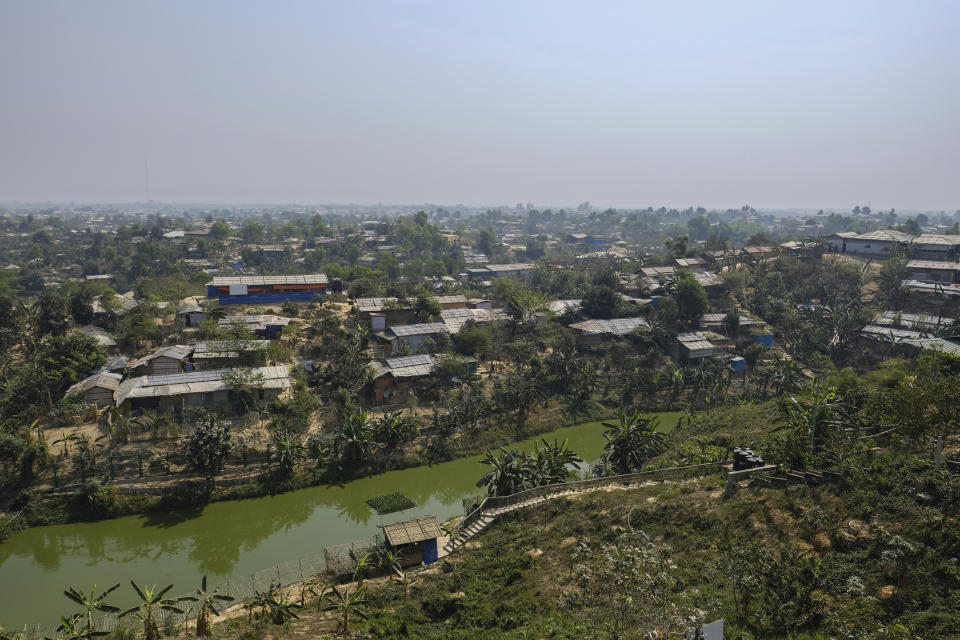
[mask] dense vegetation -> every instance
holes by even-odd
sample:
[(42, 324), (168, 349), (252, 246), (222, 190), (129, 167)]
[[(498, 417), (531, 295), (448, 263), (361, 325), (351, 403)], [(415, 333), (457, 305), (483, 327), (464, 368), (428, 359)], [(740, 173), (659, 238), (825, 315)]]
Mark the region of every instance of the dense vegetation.
[[(201, 217), (133, 219), (115, 212), (104, 219), (111, 229), (70, 233), (68, 223), (52, 215), (4, 218), (0, 226), (27, 242), (0, 246), (0, 257), (15, 266), (0, 273), (0, 507), (28, 524), (63, 522), (260, 494), (482, 453), (478, 490), (497, 496), (566, 481), (572, 469), (599, 476), (724, 460), (735, 446), (748, 446), (784, 470), (836, 470), (844, 480), (830, 486), (744, 489), (722, 502), (714, 481), (558, 500), (503, 520), (474, 546), (427, 571), (406, 571), (390, 559), (370, 558), (391, 580), (363, 587), (366, 569), (302, 596), (337, 617), (341, 635), (354, 628), (378, 637), (621, 637), (627, 629), (683, 630), (696, 622), (724, 616), (743, 637), (794, 637), (807, 632), (858, 637), (949, 637), (958, 634), (957, 481), (960, 361), (951, 355), (865, 342), (860, 330), (882, 311), (934, 313), (941, 318), (960, 317), (957, 298), (910, 293), (903, 288), (909, 249), (879, 263), (828, 254), (822, 237), (806, 237), (811, 221), (774, 219), (745, 207), (743, 211), (438, 211), (388, 218), (284, 212), (254, 220), (218, 210)], [(225, 378), (238, 416), (201, 409), (180, 415), (95, 408), (65, 391), (113, 358), (82, 326), (91, 325), (115, 337), (117, 352), (134, 357), (198, 339), (240, 341), (255, 337), (243, 326), (217, 322), (233, 311), (205, 302), (203, 324), (188, 329), (173, 318), (176, 305), (202, 295), (207, 276), (197, 264), (230, 265), (237, 255), (251, 273), (327, 272), (339, 290), (322, 301), (248, 310), (292, 318), (263, 354), (266, 362), (290, 366), (292, 389), (276, 401), (260, 401), (263, 382), (244, 361)], [(446, 293), (491, 301), (502, 317), (435, 334), (422, 349), (436, 360), (436, 370), (384, 405), (373, 399), (372, 346), (378, 338), (350, 304), (358, 297), (389, 296), (384, 308), (413, 322), (438, 321)], [(704, 287), (697, 273), (682, 267), (659, 279), (655, 303), (641, 296), (642, 270), (744, 244), (772, 244), (797, 238), (791, 250), (772, 250), (762, 259), (737, 259), (716, 269), (717, 286)], [(588, 420), (603, 421), (606, 447), (598, 460), (584, 460), (564, 442), (541, 441), (530, 454), (511, 447), (512, 441)], [(744, 361), (736, 370), (724, 357), (687, 358), (678, 348), (678, 334), (704, 329), (705, 312), (723, 317), (709, 329)], [(277, 587), (248, 606), (261, 622), (243, 633), (264, 634), (271, 624), (299, 625), (291, 594)], [(916, 233), (917, 219), (899, 221), (893, 215), (815, 216), (821, 232), (894, 227)], [(459, 276), (481, 252), (488, 262), (535, 261), (526, 277), (464, 282)], [(145, 637), (155, 637), (163, 608), (180, 606), (157, 591), (136, 586), (147, 608), (138, 608)], [(631, 333), (595, 337), (570, 326), (580, 320), (643, 319)], [(631, 252), (584, 253), (568, 232), (617, 237)], [(173, 488), (162, 498), (121, 493), (113, 482), (150, 477)], [(69, 638), (88, 638), (100, 633), (84, 618), (67, 616), (60, 631)], [(685, 413), (669, 434), (646, 415), (666, 409)], [(399, 494), (376, 500), (383, 513), (410, 507)], [(330, 616), (318, 616), (311, 631), (338, 634)], [(199, 228), (204, 234), (172, 242), (165, 232)], [(929, 335), (951, 336), (955, 325), (947, 322)], [(934, 446), (943, 448), (940, 466), (933, 465)], [(15, 531), (0, 517), (0, 537)], [(228, 625), (213, 633), (241, 633)]]

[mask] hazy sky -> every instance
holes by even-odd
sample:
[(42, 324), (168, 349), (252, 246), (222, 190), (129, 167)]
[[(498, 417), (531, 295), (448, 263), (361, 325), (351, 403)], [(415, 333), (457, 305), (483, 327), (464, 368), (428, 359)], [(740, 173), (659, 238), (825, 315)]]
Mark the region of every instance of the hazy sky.
[(170, 202), (575, 203), (586, 200), (603, 205), (850, 207), (869, 202), (875, 207), (960, 209), (960, 1), (781, 2), (473, 2), (229, 2), (0, 0), (0, 200), (130, 201), (144, 198), (147, 161), (151, 198)]

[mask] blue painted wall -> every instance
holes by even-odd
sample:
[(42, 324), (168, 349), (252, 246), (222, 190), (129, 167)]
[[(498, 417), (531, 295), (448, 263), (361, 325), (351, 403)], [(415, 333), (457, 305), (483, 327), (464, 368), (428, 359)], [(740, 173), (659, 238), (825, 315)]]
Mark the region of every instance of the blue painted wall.
[(424, 541), (424, 548), (423, 559), (424, 563), (428, 565), (434, 562), (438, 559), (438, 554), (437, 539), (435, 538)]
[(773, 345), (773, 335), (763, 335), (756, 337), (755, 342), (758, 344), (769, 347)]
[(215, 287), (208, 287), (208, 297), (218, 297), (219, 305), (248, 304), (277, 304), (286, 301), (310, 302), (317, 298), (324, 296), (322, 292), (311, 291), (299, 292), (280, 292), (268, 294), (234, 295), (219, 295)]

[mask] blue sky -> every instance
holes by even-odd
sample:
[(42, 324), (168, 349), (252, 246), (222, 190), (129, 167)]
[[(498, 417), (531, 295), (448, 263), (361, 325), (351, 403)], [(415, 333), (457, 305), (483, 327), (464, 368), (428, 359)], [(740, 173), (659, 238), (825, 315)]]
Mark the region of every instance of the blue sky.
[(131, 201), (145, 196), (144, 162), (149, 166), (150, 197), (175, 202), (507, 203), (702, 206), (813, 207), (960, 208), (960, 2), (579, 2), (172, 2), (0, 0), (0, 200)]

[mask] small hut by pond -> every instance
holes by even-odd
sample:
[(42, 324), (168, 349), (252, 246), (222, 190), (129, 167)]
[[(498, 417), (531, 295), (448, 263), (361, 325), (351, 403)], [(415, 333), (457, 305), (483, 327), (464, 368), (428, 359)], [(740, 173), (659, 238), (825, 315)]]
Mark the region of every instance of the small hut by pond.
[(434, 516), (425, 516), (382, 526), (385, 541), (387, 548), (396, 552), (400, 557), (400, 561), (403, 566), (413, 566), (421, 563), (430, 564), (438, 559), (438, 538), (442, 536), (442, 532)]

